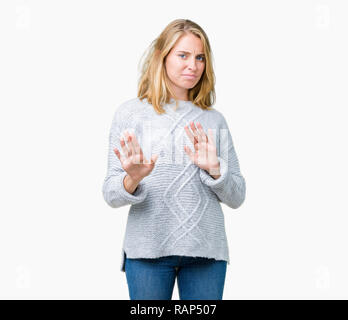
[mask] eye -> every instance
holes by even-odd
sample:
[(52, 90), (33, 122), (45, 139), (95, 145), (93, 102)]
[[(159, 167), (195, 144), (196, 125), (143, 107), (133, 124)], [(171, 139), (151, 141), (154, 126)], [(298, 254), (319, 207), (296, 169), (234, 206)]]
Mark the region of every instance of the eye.
[[(202, 59), (199, 61), (204, 61), (204, 59), (205, 61), (204, 56), (199, 56), (197, 57)], [(179, 54), (180, 58), (182, 56), (185, 56), (185, 54)]]

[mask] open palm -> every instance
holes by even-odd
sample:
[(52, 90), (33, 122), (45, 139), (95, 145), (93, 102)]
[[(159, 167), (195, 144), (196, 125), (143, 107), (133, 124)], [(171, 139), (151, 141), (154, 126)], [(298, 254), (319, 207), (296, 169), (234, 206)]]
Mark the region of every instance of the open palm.
[(212, 129), (208, 129), (208, 135), (206, 135), (203, 129), (201, 124), (197, 121), (197, 129), (195, 125), (191, 120), (190, 125), (191, 131), (188, 126), (184, 127), (187, 134), (194, 146), (195, 151), (193, 153), (188, 146), (183, 146), (186, 152), (190, 158), (192, 162), (202, 169), (207, 171), (213, 175), (220, 175), (220, 164), (217, 155), (216, 146), (214, 141)]
[(113, 150), (119, 159), (123, 168), (128, 174), (132, 178), (136, 180), (141, 180), (146, 176), (150, 174), (153, 169), (158, 158), (158, 155), (152, 155), (150, 162), (145, 158), (142, 150), (134, 134), (129, 134), (128, 131), (125, 131), (125, 135), (127, 140), (127, 147), (123, 138), (120, 139), (120, 144), (124, 155), (121, 155), (118, 149), (116, 148)]

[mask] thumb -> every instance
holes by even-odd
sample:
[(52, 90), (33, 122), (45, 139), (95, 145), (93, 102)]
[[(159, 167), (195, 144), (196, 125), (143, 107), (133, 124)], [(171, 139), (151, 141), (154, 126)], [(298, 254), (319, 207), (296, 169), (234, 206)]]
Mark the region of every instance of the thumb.
[(154, 165), (155, 164), (158, 158), (158, 155), (156, 154), (154, 155), (152, 155), (151, 157), (151, 161)]

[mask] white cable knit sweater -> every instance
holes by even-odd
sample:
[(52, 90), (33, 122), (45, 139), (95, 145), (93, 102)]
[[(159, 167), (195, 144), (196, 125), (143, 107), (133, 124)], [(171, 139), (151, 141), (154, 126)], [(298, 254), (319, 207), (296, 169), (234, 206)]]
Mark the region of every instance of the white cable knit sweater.
[[(245, 180), (240, 171), (239, 164), (228, 125), (223, 115), (218, 110), (203, 110), (189, 101), (179, 100), (179, 107), (175, 111), (175, 102), (172, 98), (164, 107), (166, 114), (158, 115), (146, 99), (135, 98), (122, 103), (116, 110), (110, 129), (107, 173), (102, 187), (103, 196), (108, 205), (113, 208), (130, 205), (121, 255), (121, 271), (125, 271), (125, 257), (132, 258), (155, 258), (171, 255), (177, 255), (212, 258), (229, 262), (229, 252), (221, 202), (236, 210), (244, 202), (246, 190)], [(124, 189), (123, 180), (127, 174), (113, 150), (116, 146), (121, 153), (120, 139), (126, 129), (135, 134), (147, 160), (154, 154), (159, 155), (153, 171), (141, 181), (132, 195)], [(191, 121), (200, 122), (205, 133), (208, 134), (208, 128), (213, 129), (220, 167), (221, 176), (216, 180), (192, 162), (184, 150), (185, 144), (194, 152), (193, 146), (183, 127)]]

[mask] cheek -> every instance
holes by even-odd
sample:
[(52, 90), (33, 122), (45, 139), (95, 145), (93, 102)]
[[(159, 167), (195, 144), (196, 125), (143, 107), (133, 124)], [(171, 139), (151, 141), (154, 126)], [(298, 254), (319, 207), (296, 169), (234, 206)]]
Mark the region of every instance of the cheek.
[(182, 63), (176, 60), (172, 60), (169, 65), (170, 69), (171, 69), (171, 73), (174, 75), (180, 74), (181, 70), (186, 67)]
[(180, 77), (182, 73), (186, 70), (186, 65), (183, 64), (183, 63), (179, 63), (175, 66), (174, 71), (175, 75), (178, 77)]

